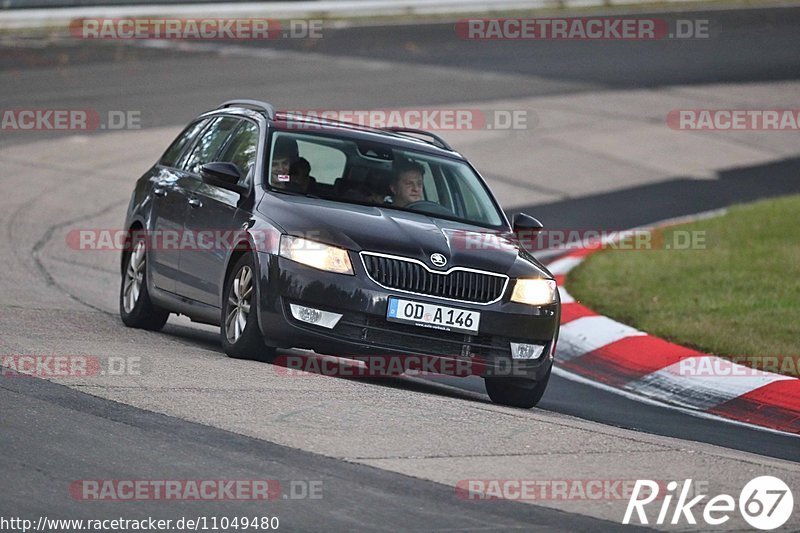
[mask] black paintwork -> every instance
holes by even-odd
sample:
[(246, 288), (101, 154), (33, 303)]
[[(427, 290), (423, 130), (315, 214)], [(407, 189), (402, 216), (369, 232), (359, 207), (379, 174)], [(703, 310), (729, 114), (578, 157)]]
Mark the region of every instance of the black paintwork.
[[(198, 175), (159, 163), (138, 180), (127, 212), (126, 229), (140, 228), (155, 234), (167, 230), (194, 232), (211, 229), (234, 234), (229, 247), (171, 250), (151, 247), (147, 268), (148, 293), (156, 304), (168, 310), (189, 316), (193, 320), (216, 325), (220, 324), (224, 282), (240, 253), (253, 253), (259, 277), (257, 289), (259, 326), (269, 346), (308, 348), (328, 353), (349, 354), (412, 353), (456, 357), (464, 355), (459, 348), (450, 353), (430, 352), (389, 339), (401, 328), (385, 320), (389, 295), (481, 312), (480, 332), (473, 336), (458, 335), (461, 343), (495, 343), (508, 351), (508, 341), (556, 342), (561, 304), (534, 307), (508, 301), (515, 277), (553, 279), (550, 273), (519, 244), (504, 214), (501, 226), (488, 228), (420, 213), (379, 206), (347, 203), (272, 190), (262, 178), (269, 160), (268, 147), (271, 132), (288, 130), (290, 126), (269, 111), (229, 106), (203, 114), (198, 120), (230, 115), (259, 125), (259, 146), (252, 179), (244, 177), (235, 185), (219, 173), (224, 168), (207, 168)], [(507, 275), (510, 279), (502, 298), (490, 304), (472, 304), (429, 296), (404, 293), (383, 288), (367, 276), (359, 255), (362, 250), (416, 259), (431, 267), (430, 254), (441, 253), (448, 259), (447, 268), (462, 267)], [(281, 234), (312, 236), (316, 240), (349, 250), (354, 276), (325, 272), (291, 261), (277, 254)], [(316, 133), (364, 141), (379, 141), (393, 146), (466, 162), (460, 154), (428, 142), (415, 140), (386, 131), (343, 125), (327, 124), (316, 127)], [(343, 321), (376, 326), (371, 336), (340, 324), (331, 331), (295, 321), (288, 312), (288, 303), (299, 303), (345, 314)], [(490, 233), (504, 245), (490, 249), (470, 249), (457, 238), (465, 232)], [(527, 377), (544, 378), (552, 365), (552, 349), (549, 356), (521, 367)], [(440, 334), (418, 327), (420, 337), (412, 334), (409, 340), (423, 342)], [(491, 361), (508, 355), (493, 349), (486, 354)], [(183, 150), (191, 151), (191, 140)]]

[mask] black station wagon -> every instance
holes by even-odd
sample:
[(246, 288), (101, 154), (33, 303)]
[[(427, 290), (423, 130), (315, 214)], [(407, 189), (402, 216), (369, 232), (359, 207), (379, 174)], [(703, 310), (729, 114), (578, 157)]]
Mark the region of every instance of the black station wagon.
[(523, 246), (519, 235), (541, 230), (539, 221), (519, 213), (511, 225), (478, 172), (438, 135), (411, 129), (378, 129), (275, 111), (271, 104), (250, 100), (232, 100), (192, 121), (153, 167), (138, 180), (130, 201), (125, 225), (129, 238), (121, 262), (120, 314), (126, 326), (160, 330), (171, 313), (183, 314), (198, 322), (220, 326), (222, 347), (230, 357), (273, 361), (279, 348), (302, 348), (342, 357), (388, 356), (396, 358), (428, 357), (440, 361), (469, 362), (484, 379), (490, 399), (501, 404), (530, 408), (538, 403), (549, 380), (559, 328), (560, 302), (555, 279)]

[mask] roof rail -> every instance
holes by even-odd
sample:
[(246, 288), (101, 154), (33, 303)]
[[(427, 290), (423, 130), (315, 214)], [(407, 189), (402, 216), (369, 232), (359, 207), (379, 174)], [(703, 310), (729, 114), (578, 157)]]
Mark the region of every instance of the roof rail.
[(433, 133), (419, 129), (396, 127), (387, 127), (382, 129), (420, 140), (424, 140), (414, 136), (418, 135), (428, 137), (433, 141), (426, 141), (439, 147), (451, 151), (456, 151), (441, 137)]
[(265, 112), (270, 120), (275, 118), (276, 111), (273, 105), (269, 103), (250, 99), (236, 99), (227, 101), (220, 105), (219, 108), (236, 107), (243, 107)]

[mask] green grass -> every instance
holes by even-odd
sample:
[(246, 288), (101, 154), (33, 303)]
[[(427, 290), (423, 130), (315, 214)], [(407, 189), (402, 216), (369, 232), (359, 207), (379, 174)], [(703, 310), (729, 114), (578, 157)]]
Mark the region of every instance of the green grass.
[[(677, 232), (704, 232), (706, 246), (688, 250), (665, 249), (637, 251), (605, 250), (592, 255), (569, 274), (567, 281), (569, 291), (576, 299), (596, 311), (659, 337), (709, 353), (725, 356), (780, 356), (796, 358), (800, 353), (800, 195), (732, 207), (724, 216), (666, 229), (653, 235), (653, 242), (673, 243)], [(786, 373), (797, 374), (793, 364), (792, 370)]]

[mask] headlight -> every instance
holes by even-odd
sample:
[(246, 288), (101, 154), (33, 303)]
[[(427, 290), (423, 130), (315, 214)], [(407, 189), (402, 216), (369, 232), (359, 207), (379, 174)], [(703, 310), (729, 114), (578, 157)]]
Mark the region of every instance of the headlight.
[(544, 305), (554, 303), (556, 299), (557, 286), (555, 280), (541, 279), (518, 279), (515, 284), (510, 301), (532, 305)]
[(321, 270), (345, 274), (354, 274), (347, 250), (314, 241), (288, 235), (281, 235), (279, 255), (302, 264)]

